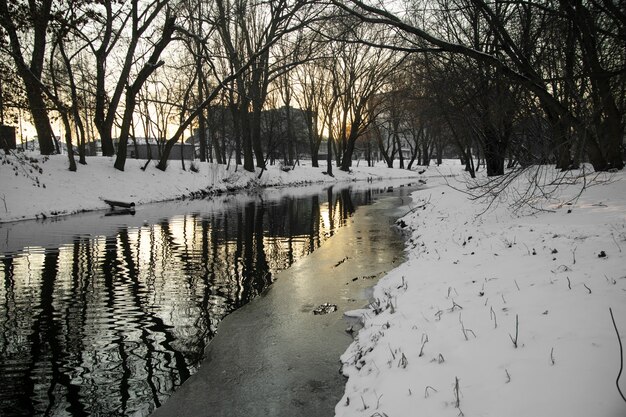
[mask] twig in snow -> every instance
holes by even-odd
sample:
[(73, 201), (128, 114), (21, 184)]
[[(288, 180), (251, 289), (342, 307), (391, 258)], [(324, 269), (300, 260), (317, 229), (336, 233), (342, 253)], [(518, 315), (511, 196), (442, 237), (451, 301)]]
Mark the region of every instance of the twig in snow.
[(463, 307), (458, 304), (453, 300), (455, 299), (452, 299), (452, 302), (453, 304), (449, 311), (452, 312), (453, 312), (455, 308), (463, 309)]
[(470, 331), (472, 333), (475, 338), (476, 338), (476, 335), (473, 330), (469, 329), (466, 329), (462, 320), (461, 313), (459, 313), (459, 321), (461, 325), (462, 332), (467, 342), (469, 339), (467, 335)]
[(458, 409), (460, 406), (460, 398), (459, 385), (459, 381), (458, 377), (455, 377), (455, 384), (454, 388), (455, 400), (455, 407)]
[(569, 277), (566, 277), (568, 282), (568, 287), (571, 291), (571, 282)]
[(613, 315), (612, 308), (609, 308), (609, 310), (614, 328), (615, 328), (616, 334), (618, 339), (620, 355), (620, 368), (617, 376), (616, 383), (617, 388), (623, 400), (626, 402), (626, 398), (622, 392), (620, 386), (619, 387), (619, 382), (623, 369), (623, 348), (620, 335)]
[(551, 364), (553, 365), (555, 364), (554, 353), (553, 355), (554, 351), (554, 347), (551, 348), (550, 356)]
[(422, 357), (423, 355), (423, 350), (425, 345), (428, 341), (428, 338), (426, 338), (426, 339), (422, 344), (419, 355), (417, 356)]
[(508, 383), (512, 380), (511, 379), (510, 375), (507, 369), (505, 367), (505, 371), (506, 373), (507, 379), (506, 383)]
[(405, 369), (408, 364), (408, 361), (404, 353), (402, 353), (402, 355), (399, 361), (398, 366), (398, 367), (402, 367), (400, 368)]
[(450, 292), (451, 294), (452, 287), (448, 287), (447, 299), (448, 298), (450, 298)]
[(516, 280), (514, 280), (516, 286), (518, 290), (519, 292), (520, 290), (520, 288)]
[(360, 396), (363, 404), (363, 410), (367, 410), (369, 408), (365, 403), (363, 396)]
[(505, 305), (506, 303), (506, 302), (505, 298), (503, 294), (501, 294), (502, 299), (504, 303)]
[(509, 335), (513, 343), (515, 348), (519, 347), (518, 346), (518, 337), (519, 323), (518, 316), (516, 313), (516, 324), (515, 328), (516, 328), (515, 332), (515, 336), (513, 339), (513, 337), (510, 333)]
[(497, 328), (497, 317), (495, 311), (494, 312), (493, 307), (491, 307), (490, 310), (490, 318), (494, 320), (494, 328)]
[(590, 288), (585, 284), (583, 284), (585, 288), (589, 291), (589, 294), (593, 293), (592, 292)]
[(422, 209), (426, 207), (429, 203), (432, 196), (429, 196), (428, 200), (423, 200), (424, 202), (424, 204), (417, 206), (413, 207), (401, 217), (407, 216), (409, 214), (419, 209)]
[[(622, 251), (620, 246), (615, 238), (614, 234), (612, 232), (611, 235), (615, 243), (618, 248), (619, 252), (621, 253)], [(6, 208), (6, 205), (5, 206)]]
[(396, 358), (396, 357), (391, 347), (391, 345), (389, 345), (389, 349), (392, 355), (392, 359), (395, 360)]
[(468, 340), (467, 334), (461, 317), (461, 313), (459, 313), (459, 321), (461, 325), (461, 329), (466, 341)]
[(576, 264), (575, 252), (576, 252), (577, 247), (574, 247), (573, 251), (572, 249), (573, 260), (573, 264)]
[(396, 288), (398, 289), (403, 288), (404, 290), (408, 289), (408, 286), (405, 280), (405, 278), (406, 277), (402, 276), (402, 284)]
[(438, 390), (437, 390), (431, 386), (426, 386), (425, 391), (425, 398), (428, 398), (429, 396), (429, 392), (428, 390), (430, 389), (435, 392), (438, 392)]
[[(380, 399), (382, 398), (383, 394), (379, 395), (381, 396), (377, 396), (377, 402), (376, 409), (378, 409), (380, 404)], [(376, 391), (374, 391), (375, 393), (375, 395), (377, 395)]]
[(6, 198), (5, 194), (3, 194), (1, 200), (2, 198), (2, 200), (4, 204), (5, 212), (8, 213), (8, 210), (6, 202)]

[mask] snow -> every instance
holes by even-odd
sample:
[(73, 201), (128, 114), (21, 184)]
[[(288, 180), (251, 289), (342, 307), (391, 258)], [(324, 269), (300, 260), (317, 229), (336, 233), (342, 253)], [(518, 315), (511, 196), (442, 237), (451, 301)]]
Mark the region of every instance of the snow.
[(333, 169), (334, 178), (322, 173), (326, 170), (326, 163), (322, 161), (319, 168), (313, 168), (307, 161), (286, 173), (277, 166), (271, 166), (259, 176), (260, 169), (255, 173), (248, 172), (239, 167), (197, 162), (198, 173), (191, 171), (189, 161), (185, 161), (187, 170), (182, 169), (180, 161), (171, 161), (165, 172), (158, 170), (155, 162), (151, 162), (145, 171), (141, 170), (146, 160), (127, 159), (124, 173), (113, 168), (114, 158), (104, 157), (88, 157), (86, 167), (79, 164), (76, 172), (69, 172), (67, 157), (62, 155), (43, 157), (38, 154), (19, 154), (0, 155), (0, 223), (21, 220), (50, 217), (109, 208), (103, 199), (143, 204), (178, 199), (198, 193), (214, 193), (259, 187), (273, 187), (319, 183), (334, 183), (350, 181), (365, 181), (369, 179), (418, 178), (418, 174), (411, 171), (387, 168), (381, 164), (368, 168), (363, 161), (349, 173)]
[[(588, 188), (578, 197), (584, 181), (562, 187), (542, 207), (548, 211), (512, 213), (509, 199), (487, 209), (486, 202), (468, 200), (466, 180), (432, 181), (428, 189), (415, 192), (413, 206), (420, 207), (401, 219), (406, 223), (408, 261), (380, 280), (374, 290), (374, 302), (367, 311), (348, 312), (349, 316), (361, 316), (365, 324), (342, 357), (344, 375), (349, 377), (343, 399), (336, 405), (336, 416), (523, 416), (626, 416), (626, 404), (621, 398), (615, 384), (620, 365), (619, 345), (609, 312), (611, 307), (623, 342), (626, 346), (626, 174), (620, 173), (596, 178), (597, 185)], [(525, 188), (530, 180), (522, 175), (515, 186)], [(622, 392), (626, 390), (626, 376), (621, 377)]]
[[(200, 172), (183, 171), (178, 160), (163, 173), (150, 164), (145, 172), (140, 169), (144, 161), (128, 160), (125, 173), (114, 170), (112, 158), (94, 157), (74, 173), (68, 171), (65, 156), (42, 157), (29, 155), (38, 161), (25, 162), (12, 155), (0, 157), (0, 222), (55, 216), (108, 208), (103, 198), (144, 204), (180, 198), (194, 193), (318, 183), (329, 183), (384, 178), (428, 177), (428, 188), (413, 193), (413, 210), (402, 218), (407, 236), (407, 261), (378, 281), (370, 307), (345, 314), (363, 319), (363, 327), (341, 359), (347, 380), (345, 394), (336, 407), (336, 417), (382, 416), (598, 416), (617, 417), (626, 415), (626, 406), (615, 387), (620, 364), (619, 346), (608, 308), (612, 309), (622, 341), (626, 346), (626, 174), (622, 172), (597, 178), (599, 184), (582, 189), (582, 178), (562, 186), (547, 199), (528, 198), (529, 202), (545, 211), (532, 211), (530, 206), (511, 206), (517, 194), (511, 191), (501, 194), (508, 199), (489, 206), (482, 200), (472, 201), (465, 192), (467, 183), (460, 165), (452, 160), (440, 168), (430, 167), (422, 174), (383, 167), (355, 167), (352, 174), (334, 170), (335, 178), (323, 174), (325, 162), (320, 169), (304, 165), (286, 173), (274, 166), (260, 176), (213, 163), (196, 163)], [(522, 177), (514, 181), (515, 189), (523, 193), (536, 177)], [(621, 378), (622, 391), (626, 390), (626, 375)]]

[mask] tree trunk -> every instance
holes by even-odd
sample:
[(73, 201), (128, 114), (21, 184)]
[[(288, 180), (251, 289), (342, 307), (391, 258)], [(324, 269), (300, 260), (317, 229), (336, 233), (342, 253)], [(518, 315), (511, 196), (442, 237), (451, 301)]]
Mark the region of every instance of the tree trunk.
[[(399, 154), (399, 166), (400, 170), (405, 168), (404, 160), (404, 156), (403, 154), (400, 140), (398, 132), (394, 132), (394, 136), (395, 138), (396, 144)], [(393, 167), (393, 163), (391, 167), (392, 169)]]
[[(202, 162), (206, 162), (207, 148), (206, 122), (204, 111), (201, 111), (199, 115), (198, 124), (198, 136), (199, 140), (200, 160)], [(198, 81), (198, 86), (199, 102), (203, 102), (203, 89), (200, 81)], [(202, 78), (199, 74), (199, 80)]]
[(346, 147), (344, 152), (342, 158), (340, 169), (347, 172), (349, 171), (352, 164), (352, 158), (355, 146), (356, 138), (351, 135), (346, 142)]
[(332, 148), (333, 150), (332, 141), (333, 143), (332, 135), (329, 135), (329, 137), (327, 143), (327, 174), (332, 177), (334, 176), (333, 173), (333, 167)]
[(422, 153), (421, 151), (422, 157), (422, 161), (421, 165), (425, 166), (429, 166), (430, 162), (430, 156), (429, 149), (428, 140), (426, 136), (424, 136), (422, 142)]
[[(263, 149), (262, 142), (262, 131), (261, 127), (262, 111), (262, 107), (254, 108), (252, 120), (252, 133), (251, 137), (252, 143), (252, 147), (254, 152), (254, 156), (256, 160), (256, 166), (260, 168), (265, 168), (265, 162)], [(254, 172), (254, 167), (253, 167), (251, 172)]]
[(50, 155), (55, 153), (54, 137), (44, 99), (41, 95), (41, 92), (29, 85), (35, 83), (29, 83), (25, 83), (27, 92), (27, 97), (34, 125), (37, 132), (40, 153), (43, 155)]
[(44, 0), (35, 5), (35, 2), (29, 2), (30, 21), (33, 26), (33, 33), (30, 48), (32, 48), (30, 66), (25, 61), (19, 36), (6, 0), (1, 0), (0, 5), (0, 15), (5, 33), (8, 39), (13, 57), (19, 76), (23, 80), (29, 107), (32, 115), (38, 139), (41, 155), (52, 155), (55, 150), (53, 133), (43, 95), (41, 76), (43, 69), (46, 44), (46, 37), (50, 20), (50, 12), (53, 0)]
[(73, 146), (71, 132), (71, 125), (69, 119), (65, 110), (61, 110), (61, 117), (64, 125), (65, 131), (65, 140), (67, 148), (68, 153), (69, 165), (69, 171), (76, 172), (77, 168), (76, 163), (74, 157)]
[(253, 153), (251, 136), (250, 119), (248, 109), (248, 104), (246, 99), (242, 99), (245, 101), (240, 104), (240, 110), (239, 114), (241, 123), (240, 128), (242, 141), (241, 141), (243, 160), (243, 166), (246, 171), (254, 172), (254, 160)]
[(484, 148), (484, 156), (486, 164), (488, 177), (502, 175), (504, 174), (504, 170), (506, 151), (505, 141), (493, 134), (489, 137), (489, 133), (486, 133)]
[(165, 20), (161, 37), (154, 46), (150, 56), (137, 75), (132, 85), (126, 87), (126, 103), (121, 127), (116, 160), (113, 167), (123, 172), (125, 166), (128, 136), (136, 104), (137, 95), (145, 82), (147, 81), (148, 77), (164, 64), (164, 61), (159, 61), (159, 57), (170, 42), (175, 29), (175, 17), (169, 16), (169, 12)]

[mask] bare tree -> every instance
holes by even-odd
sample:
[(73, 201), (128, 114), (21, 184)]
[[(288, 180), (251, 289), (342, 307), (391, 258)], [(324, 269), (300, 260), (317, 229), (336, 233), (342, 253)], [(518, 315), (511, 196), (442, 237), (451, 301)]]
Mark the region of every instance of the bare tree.
[(328, 121), (338, 120), (329, 130), (335, 138), (335, 152), (337, 163), (341, 170), (348, 171), (352, 164), (353, 155), (357, 141), (367, 130), (374, 119), (376, 109), (374, 97), (383, 92), (390, 78), (398, 69), (399, 63), (403, 59), (390, 51), (383, 51), (370, 44), (366, 44), (359, 42), (369, 36), (374, 43), (384, 36), (381, 32), (369, 32), (368, 27), (349, 20), (335, 20), (334, 30), (331, 34), (332, 41), (330, 53), (332, 63), (329, 67), (332, 74), (333, 94), (338, 100), (332, 104), (335, 109), (335, 115)]
[[(0, 25), (8, 38), (8, 50), (14, 61), (19, 76), (23, 79), (29, 107), (38, 136), (39, 146), (42, 155), (51, 155), (55, 150), (52, 130), (48, 113), (48, 109), (44, 97), (42, 76), (45, 62), (48, 29), (53, 17), (53, 9), (54, 1), (48, 0), (25, 2), (21, 1), (11, 2), (0, 0)], [(20, 35), (25, 32), (33, 41), (28, 45), (24, 45), (24, 38)], [(30, 60), (25, 56), (30, 53)]]
[[(246, 0), (238, 0), (234, 1), (218, 0), (211, 12), (209, 20), (217, 29), (227, 62), (228, 75), (221, 77), (214, 71), (214, 75), (217, 80), (215, 87), (181, 125), (173, 137), (169, 139), (158, 167), (165, 170), (169, 151), (181, 133), (219, 94), (222, 88), (229, 89), (232, 95), (230, 102), (236, 104), (233, 115), (236, 132), (240, 134), (244, 169), (254, 172), (255, 160), (257, 166), (263, 168), (265, 163), (261, 140), (261, 114), (268, 92), (269, 83), (278, 76), (296, 66), (296, 61), (271, 60), (273, 47), (288, 34), (300, 30), (319, 15), (320, 9), (317, 5), (301, 0), (285, 0), (267, 3), (257, 3)], [(214, 61), (211, 66), (214, 70), (218, 63)]]
[[(608, 8), (598, 2), (564, 2), (543, 4), (527, 2), (510, 2), (498, 1), (490, 3), (480, 0), (458, 2), (462, 9), (468, 8), (479, 13), (486, 23), (478, 32), (491, 32), (500, 48), (495, 51), (477, 49), (471, 42), (458, 43), (443, 39), (427, 26), (426, 22), (415, 19), (415, 15), (392, 12), (376, 5), (358, 0), (351, 0), (346, 3), (336, 0), (335, 4), (348, 13), (376, 26), (388, 28), (407, 41), (401, 50), (423, 51), (425, 47), (435, 47), (444, 51), (465, 56), (491, 68), (531, 92), (541, 104), (544, 111), (553, 115), (552, 120), (558, 120), (574, 129), (585, 142), (588, 157), (597, 171), (623, 167), (620, 145), (625, 127), (615, 93), (623, 91), (623, 52), (623, 20), (623, 11), (616, 7)], [(581, 53), (586, 71), (580, 73), (580, 80), (591, 85), (591, 96), (594, 100), (595, 120), (589, 121), (580, 117), (550, 89), (542, 71), (544, 60), (536, 59), (543, 43), (534, 43), (535, 49), (529, 49), (528, 24), (519, 24), (520, 20), (507, 18), (514, 12), (528, 15), (529, 7), (563, 17), (577, 29), (578, 48), (566, 53)], [(600, 23), (610, 23), (607, 31), (600, 31)], [(618, 57), (622, 57), (619, 65), (611, 52), (616, 52)], [(453, 17), (453, 8), (443, 11)]]
[(319, 167), (319, 162), (318, 158), (322, 137), (322, 133), (318, 121), (321, 114), (321, 102), (326, 81), (324, 72), (316, 61), (312, 61), (298, 66), (295, 71), (294, 81), (296, 88), (300, 91), (294, 97), (300, 108), (306, 112), (306, 125), (308, 136), (310, 153), (313, 167)]

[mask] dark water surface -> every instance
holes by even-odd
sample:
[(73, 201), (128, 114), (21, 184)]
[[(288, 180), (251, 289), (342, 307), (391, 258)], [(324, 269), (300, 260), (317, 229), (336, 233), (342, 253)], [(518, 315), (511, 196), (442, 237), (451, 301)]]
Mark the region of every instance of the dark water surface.
[(145, 416), (157, 407), (198, 368), (207, 344), (215, 334), (219, 322), (228, 314), (260, 294), (272, 283), (273, 275), (320, 246), (348, 221), (358, 206), (370, 204), (386, 190), (381, 185), (368, 188), (271, 191), (255, 195), (241, 195), (141, 207), (134, 216), (107, 216), (95, 213), (39, 223), (33, 222), (0, 225), (0, 416), (27, 415), (122, 415)]

